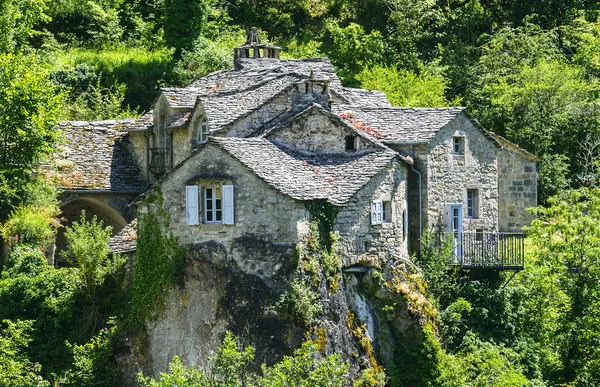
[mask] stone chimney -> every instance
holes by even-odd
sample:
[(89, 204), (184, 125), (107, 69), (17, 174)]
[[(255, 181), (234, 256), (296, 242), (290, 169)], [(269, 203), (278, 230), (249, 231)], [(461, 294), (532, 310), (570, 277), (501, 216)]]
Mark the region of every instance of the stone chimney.
[(279, 59), (281, 49), (280, 47), (261, 42), (259, 30), (255, 27), (250, 28), (252, 29), (246, 29), (247, 39), (244, 45), (234, 48), (234, 65), (238, 59), (245, 58), (268, 58)]
[(309, 78), (295, 83), (293, 93), (293, 106), (305, 106), (313, 102), (315, 102), (327, 108), (330, 108), (330, 101), (331, 97), (330, 92), (330, 87), (331, 79), (317, 79), (312, 71), (311, 72)]

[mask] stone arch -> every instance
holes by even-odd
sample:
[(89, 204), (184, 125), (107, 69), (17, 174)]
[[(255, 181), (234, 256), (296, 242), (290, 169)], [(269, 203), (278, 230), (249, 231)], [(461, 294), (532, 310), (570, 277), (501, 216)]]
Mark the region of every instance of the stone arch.
[[(114, 208), (102, 201), (90, 198), (78, 198), (62, 203), (60, 206), (63, 226), (69, 226), (75, 221), (79, 221), (82, 210), (86, 212), (86, 217), (88, 221), (92, 219), (94, 215), (99, 219), (103, 221), (105, 226), (112, 226), (112, 236), (121, 231), (128, 223), (124, 217)], [(61, 227), (58, 231), (56, 239), (56, 252), (66, 249), (66, 241), (64, 235), (65, 228)], [(57, 257), (59, 261), (61, 257)]]

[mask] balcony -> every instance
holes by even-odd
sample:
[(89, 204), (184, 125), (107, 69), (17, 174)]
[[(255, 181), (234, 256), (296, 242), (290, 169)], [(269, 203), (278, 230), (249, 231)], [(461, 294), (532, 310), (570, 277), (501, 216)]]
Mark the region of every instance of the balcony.
[(453, 254), (448, 263), (455, 265), (459, 265), (464, 269), (484, 269), (507, 270), (522, 270), (524, 266), (524, 234), (520, 233), (476, 232), (441, 232), (435, 234), (435, 244), (439, 246), (449, 239), (453, 247)]
[(149, 168), (151, 173), (157, 177), (162, 176), (167, 170), (167, 148), (150, 148), (151, 156)]

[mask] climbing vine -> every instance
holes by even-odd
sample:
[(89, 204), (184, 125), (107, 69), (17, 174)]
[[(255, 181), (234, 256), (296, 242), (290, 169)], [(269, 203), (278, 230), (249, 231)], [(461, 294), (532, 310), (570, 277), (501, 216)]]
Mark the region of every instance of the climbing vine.
[(330, 294), (338, 292), (341, 277), (342, 259), (338, 251), (338, 242), (339, 238), (333, 231), (334, 222), (339, 210), (326, 200), (316, 200), (306, 203), (306, 207), (312, 218), (308, 235), (297, 245), (296, 255), (298, 263), (296, 269), (291, 275), (290, 288), (279, 300), (275, 306), (293, 317), (298, 321), (307, 326), (312, 326), (323, 310), (321, 303), (321, 290), (324, 286)]
[(164, 308), (164, 295), (176, 282), (183, 268), (187, 249), (178, 245), (176, 238), (170, 234), (165, 234), (169, 224), (169, 213), (163, 209), (163, 198), (159, 186), (148, 198), (146, 202), (149, 211), (139, 216), (136, 260), (134, 267), (134, 278), (132, 286), (130, 304), (130, 322), (135, 327), (140, 327), (145, 320), (155, 318), (158, 312)]
[(327, 252), (331, 252), (334, 241), (333, 238), (333, 229), (335, 220), (341, 208), (335, 206), (325, 199), (317, 199), (315, 200), (305, 202), (305, 206), (311, 217), (313, 223), (317, 225), (318, 233), (318, 240), (321, 246), (322, 247), (326, 248)]

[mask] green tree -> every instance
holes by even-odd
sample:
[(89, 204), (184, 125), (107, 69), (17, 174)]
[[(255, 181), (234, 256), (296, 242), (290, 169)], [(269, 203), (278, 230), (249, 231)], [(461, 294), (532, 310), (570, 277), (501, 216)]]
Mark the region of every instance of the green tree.
[(99, 314), (99, 306), (98, 291), (108, 276), (115, 274), (125, 264), (125, 258), (115, 254), (109, 254), (108, 244), (112, 231), (112, 226), (105, 227), (94, 215), (91, 221), (86, 220), (85, 212), (82, 211), (80, 220), (67, 227), (64, 235), (67, 243), (67, 249), (62, 254), (64, 258), (78, 268), (77, 276), (85, 295), (84, 314), (91, 325), (91, 331), (95, 332)]
[(592, 386), (600, 384), (600, 349), (597, 344), (600, 339), (600, 266), (600, 189), (581, 189), (569, 191), (549, 199), (547, 208), (539, 207), (536, 211), (537, 219), (533, 221), (529, 232), (537, 251), (535, 264), (547, 270), (565, 296), (556, 328), (553, 333), (556, 347), (559, 348), (564, 369), (564, 380), (579, 386)]
[(383, 91), (394, 106), (417, 107), (441, 107), (448, 106), (448, 102), (445, 99), (444, 94), (446, 87), (445, 80), (442, 74), (424, 71), (424, 73), (419, 75), (407, 70), (399, 70), (393, 67), (384, 67), (379, 65), (375, 65), (360, 72), (357, 76), (361, 88)]
[(49, 72), (45, 69), (32, 57), (19, 54), (0, 54), (0, 184), (7, 188), (0, 188), (0, 221), (5, 219), (11, 208), (20, 202), (23, 195), (23, 189), (32, 178), (33, 172), (37, 170), (39, 162), (53, 152), (53, 145), (60, 137), (55, 125), (62, 105), (63, 95), (57, 92), (49, 77)]
[(210, 370), (205, 374), (199, 371), (195, 365), (186, 368), (176, 355), (169, 365), (170, 373), (162, 373), (158, 381), (138, 373), (138, 380), (143, 387), (188, 387), (196, 386), (229, 387), (255, 386), (272, 387), (296, 386), (307, 387), (312, 386), (321, 387), (346, 385), (348, 375), (349, 365), (341, 359), (339, 354), (324, 356), (319, 353), (318, 345), (308, 340), (290, 356), (285, 356), (282, 360), (271, 367), (262, 366), (263, 376), (259, 376), (252, 370), (254, 358), (254, 347), (241, 348), (239, 341), (231, 332), (226, 332), (224, 339), (215, 356), (210, 359), (212, 364)]
[(164, 35), (167, 46), (175, 49), (175, 57), (180, 58), (183, 51), (189, 51), (193, 49), (193, 43), (200, 35), (203, 22), (206, 20), (207, 6), (204, 0), (194, 0), (190, 1), (182, 0), (165, 0), (164, 7), (165, 12), (164, 23)]
[(24, 350), (31, 340), (29, 333), (32, 330), (33, 321), (17, 321), (3, 320), (1, 325), (0, 334), (0, 385), (6, 387), (49, 387), (50, 383), (42, 378), (40, 375), (41, 368), (39, 364), (31, 362)]
[(0, 0), (0, 53), (4, 53), (20, 51), (30, 45), (30, 40), (41, 33), (37, 28), (39, 23), (46, 22), (50, 20), (45, 13), (48, 6), (48, 0)]

